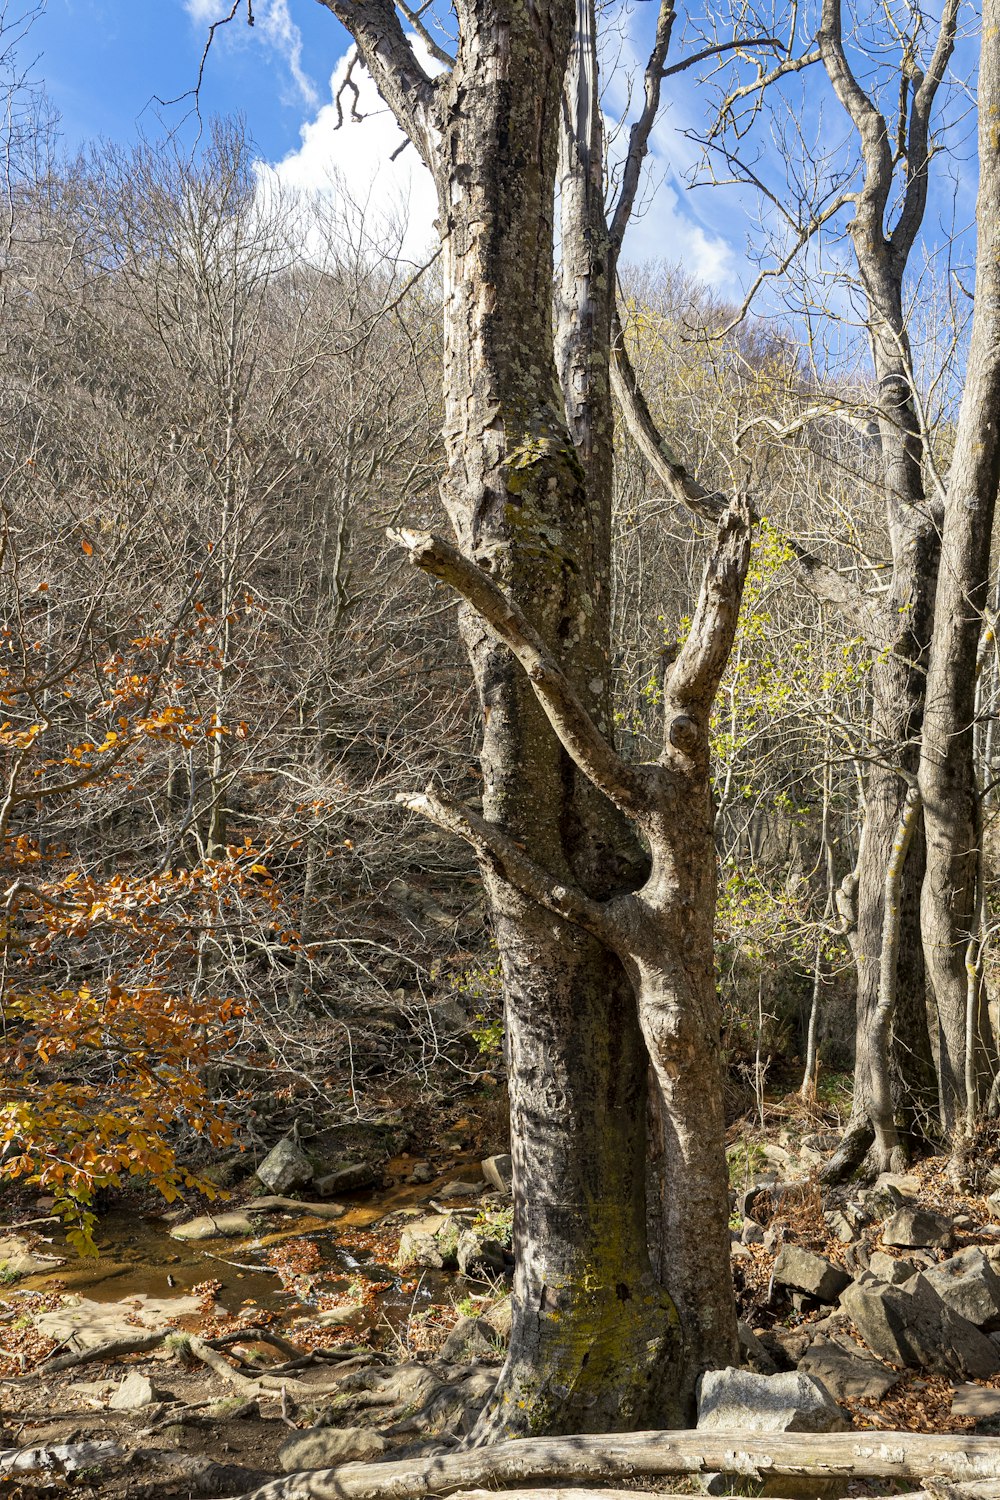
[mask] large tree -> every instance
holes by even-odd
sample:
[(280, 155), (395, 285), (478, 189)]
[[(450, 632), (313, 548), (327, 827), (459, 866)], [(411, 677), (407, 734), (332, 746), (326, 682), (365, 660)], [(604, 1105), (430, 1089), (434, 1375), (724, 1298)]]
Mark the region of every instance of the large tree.
[[(456, 542), (401, 532), (414, 561), (445, 580), (461, 597), (460, 621), (482, 708), (482, 812), (426, 792), (411, 802), (476, 848), (492, 905), (504, 980), (514, 1168), (516, 1274), (511, 1352), (478, 1435), (619, 1427), (681, 1417), (696, 1369), (735, 1358), (736, 1333), (728, 1255), (728, 1211), (712, 936), (715, 870), (707, 736), (709, 709), (734, 633), (749, 546), (749, 509), (739, 498), (726, 507), (689, 636), (668, 682), (662, 754), (652, 765), (629, 766), (616, 754), (611, 735), (610, 575), (612, 420), (609, 370), (615, 264), (636, 193), (675, 13), (663, 4), (618, 202), (606, 216), (593, 4), (548, 0), (526, 8), (500, 0), (459, 0), (454, 61), (434, 79), (422, 67), (390, 0), (322, 0), (354, 36), (362, 60), (437, 184), (442, 239), (446, 472), (442, 492)], [(658, 1206), (660, 1277), (647, 1252), (646, 1156), (647, 1072), (669, 1181)], [(562, 206), (561, 270), (553, 319), (554, 223), (557, 172)]]

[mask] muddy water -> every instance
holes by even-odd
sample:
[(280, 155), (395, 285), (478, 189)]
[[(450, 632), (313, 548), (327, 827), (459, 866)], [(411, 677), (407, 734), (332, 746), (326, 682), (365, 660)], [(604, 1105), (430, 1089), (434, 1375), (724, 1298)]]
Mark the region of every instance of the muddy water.
[[(290, 1212), (268, 1213), (257, 1235), (246, 1238), (221, 1238), (192, 1243), (173, 1239), (169, 1233), (171, 1220), (126, 1209), (113, 1210), (102, 1216), (95, 1236), (99, 1257), (80, 1258), (55, 1235), (50, 1249), (66, 1258), (66, 1264), (50, 1273), (24, 1278), (17, 1283), (18, 1290), (62, 1290), (94, 1301), (112, 1303), (140, 1295), (158, 1299), (186, 1295), (206, 1280), (222, 1284), (214, 1300), (226, 1311), (235, 1314), (251, 1303), (291, 1319), (307, 1313), (312, 1304), (307, 1289), (284, 1291), (279, 1277), (265, 1268), (269, 1251), (284, 1239), (301, 1236), (315, 1242), (323, 1258), (322, 1270), (332, 1274), (319, 1283), (323, 1292), (348, 1293), (352, 1282), (360, 1279), (389, 1284), (378, 1296), (374, 1311), (356, 1325), (384, 1321), (398, 1329), (414, 1311), (452, 1295), (460, 1297), (468, 1287), (460, 1277), (440, 1272), (407, 1273), (405, 1277), (352, 1244), (351, 1230), (368, 1228), (390, 1213), (407, 1208), (431, 1211), (429, 1204), (448, 1179), (427, 1185), (404, 1185), (346, 1199), (347, 1213), (336, 1221)], [(252, 1212), (252, 1199), (244, 1206)]]

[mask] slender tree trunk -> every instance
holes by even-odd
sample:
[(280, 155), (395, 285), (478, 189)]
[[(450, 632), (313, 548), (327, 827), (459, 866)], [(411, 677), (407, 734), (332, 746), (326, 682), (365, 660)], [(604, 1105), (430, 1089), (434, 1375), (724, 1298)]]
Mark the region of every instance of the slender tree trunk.
[(967, 1069), (978, 1085), (988, 1042), (989, 1022), (981, 986), (970, 1004), (965, 953), (976, 936), (978, 854), (980, 823), (974, 752), (977, 651), (988, 590), (991, 542), (1000, 464), (1000, 154), (996, 124), (1000, 109), (1000, 2), (984, 0), (979, 79), (979, 178), (975, 304), (965, 382), (948, 485), (919, 776), (925, 808), (927, 857), (921, 904), (924, 949), (940, 1027), (942, 1106), (948, 1131), (955, 1131), (975, 1105), (966, 1088), (967, 1047), (977, 1055), (978, 1065)]

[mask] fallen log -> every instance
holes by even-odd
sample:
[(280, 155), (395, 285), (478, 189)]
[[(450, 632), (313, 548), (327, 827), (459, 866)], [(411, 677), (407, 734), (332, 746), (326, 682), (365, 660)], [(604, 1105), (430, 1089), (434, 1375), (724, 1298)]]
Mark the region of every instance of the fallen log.
[(148, 1352), (157, 1348), (170, 1336), (177, 1334), (173, 1328), (135, 1334), (129, 1337), (121, 1338), (48, 1359), (39, 1365), (34, 1373), (38, 1375), (46, 1375), (73, 1368), (86, 1363), (104, 1362), (136, 1353)]
[(961, 1482), (1000, 1479), (1000, 1439), (874, 1431), (825, 1434), (761, 1434), (679, 1431), (667, 1431), (514, 1440), (470, 1451), (377, 1464), (352, 1464), (288, 1476), (264, 1485), (243, 1500), (422, 1500), (427, 1494), (444, 1497), (483, 1485), (492, 1489), (580, 1481), (593, 1484), (683, 1474), (722, 1473), (747, 1477), (846, 1477), (926, 1482), (930, 1478)]
[[(500, 1491), (480, 1489), (457, 1491), (448, 1500), (664, 1500), (664, 1491), (640, 1491), (632, 1489), (586, 1488), (557, 1486), (551, 1487)], [(960, 1485), (942, 1481), (932, 1484), (932, 1488), (892, 1496), (890, 1500), (1000, 1500), (1000, 1480), (983, 1480)], [(688, 1491), (692, 1500), (704, 1500), (704, 1490)], [(671, 1491), (671, 1500), (677, 1500), (678, 1491)]]

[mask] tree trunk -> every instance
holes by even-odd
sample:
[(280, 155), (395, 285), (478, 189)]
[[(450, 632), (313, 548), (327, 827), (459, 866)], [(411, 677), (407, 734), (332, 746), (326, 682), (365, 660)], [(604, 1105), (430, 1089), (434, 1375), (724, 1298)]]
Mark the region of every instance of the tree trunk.
[[(966, 1047), (983, 1061), (990, 1025), (981, 988), (969, 1007), (965, 951), (976, 936), (977, 874), (980, 822), (974, 755), (975, 694), (978, 645), (988, 590), (991, 541), (1000, 465), (1000, 156), (996, 123), (1000, 102), (1000, 3), (984, 0), (979, 81), (979, 191), (977, 203), (976, 291), (967, 369), (948, 484), (919, 782), (925, 805), (927, 857), (921, 904), (923, 941), (939, 1025), (942, 1108), (950, 1133), (977, 1107), (966, 1088)], [(975, 1084), (980, 1070), (971, 1067)]]

